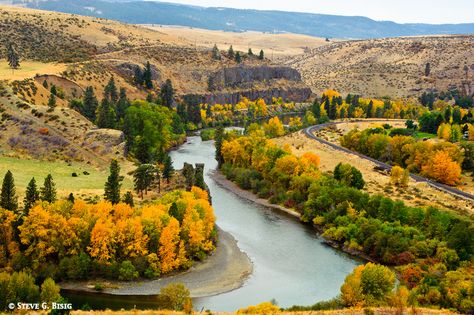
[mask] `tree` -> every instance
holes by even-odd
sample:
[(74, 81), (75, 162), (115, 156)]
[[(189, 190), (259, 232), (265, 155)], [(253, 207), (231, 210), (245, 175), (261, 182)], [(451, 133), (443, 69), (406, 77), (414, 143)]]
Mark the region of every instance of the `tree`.
[(321, 105), (318, 99), (319, 98), (315, 98), (315, 99), (311, 107), (311, 110), (315, 117), (317, 119), (321, 118)]
[(259, 54), (259, 59), (262, 60), (264, 59), (264, 52), (262, 49)]
[(461, 174), (461, 167), (457, 162), (453, 161), (451, 157), (448, 152), (444, 151), (437, 151), (433, 156), (429, 157), (427, 163), (422, 166), (422, 175), (432, 178), (440, 182), (444, 183), (448, 185), (455, 185), (459, 182)]
[(174, 173), (174, 169), (173, 165), (172, 160), (169, 154), (165, 153), (165, 155), (163, 161), (163, 169), (162, 174), (164, 179), (165, 178), (166, 179), (168, 184), (170, 183), (170, 180)]
[(104, 196), (105, 200), (109, 201), (113, 204), (116, 204), (120, 202), (120, 193), (121, 183), (125, 177), (120, 176), (120, 167), (117, 160), (113, 159), (111, 162), (109, 169), (109, 174), (106, 184), (105, 182)]
[(169, 108), (172, 108), (174, 101), (174, 91), (171, 80), (167, 79), (165, 83), (161, 86), (160, 92), (160, 96), (162, 101), (162, 105)]
[(27, 216), (29, 211), (34, 204), (39, 200), (40, 200), (39, 191), (38, 191), (35, 178), (33, 177), (28, 184), (27, 188), (26, 189), (25, 197), (23, 202), (24, 204), (24, 215)]
[(7, 47), (7, 60), (9, 65), (11, 69), (18, 69), (20, 66), (20, 59), (19, 55), (16, 50), (12, 43), (9, 43)]
[(221, 55), (219, 50), (216, 44), (215, 44), (212, 50), (212, 58), (215, 60), (221, 60)]
[(49, 98), (48, 100), (48, 104), (47, 104), (50, 109), (54, 109), (56, 106), (56, 98), (55, 94), (53, 94), (51, 93)]
[(431, 72), (431, 65), (428, 61), (428, 63), (426, 63), (425, 68), (425, 73), (424, 71), (425, 76), (429, 76)]
[(233, 48), (233, 46), (231, 45), (228, 50), (228, 58), (233, 59), (235, 58), (235, 54)]
[(140, 67), (138, 65), (135, 69), (134, 76), (134, 83), (139, 86), (142, 86), (144, 84), (144, 80), (142, 71)]
[(391, 170), (390, 180), (391, 184), (396, 186), (400, 186), (401, 181), (403, 176), (404, 171), (403, 168), (402, 168), (398, 166), (394, 166)]
[(190, 291), (181, 283), (172, 283), (160, 289), (160, 293), (159, 295), (160, 301), (160, 305), (167, 309), (175, 311), (181, 311), (188, 307), (192, 308), (192, 303), (191, 307), (188, 304), (193, 302), (190, 297)]
[(129, 108), (131, 104), (127, 97), (126, 90), (125, 88), (120, 88), (119, 97), (116, 107), (116, 121), (119, 122), (123, 119), (124, 119), (127, 108)]
[(215, 159), (217, 160), (218, 164), (218, 168), (222, 168), (221, 167), (224, 162), (224, 159), (222, 153), (222, 146), (224, 139), (224, 128), (221, 126), (220, 126), (216, 129), (215, 136), (215, 149), (216, 147)]
[(72, 204), (76, 203), (75, 202), (75, 198), (73, 193), (71, 192), (68, 196), (67, 200)]
[(0, 207), (7, 210), (13, 211), (15, 212), (18, 208), (18, 198), (16, 195), (16, 191), (14, 181), (13, 174), (8, 170), (5, 175), (3, 180), (0, 199)]
[(141, 197), (143, 200), (143, 194), (145, 191), (145, 195), (147, 191), (151, 186), (155, 178), (156, 169), (153, 165), (149, 164), (142, 164), (133, 172), (134, 182), (134, 186), (135, 190)]
[(375, 302), (382, 301), (386, 298), (387, 294), (391, 292), (394, 286), (395, 282), (395, 274), (389, 268), (384, 266), (371, 263), (367, 263), (361, 273), (361, 284), (362, 292), (365, 296), (366, 301), (371, 303)]
[(87, 118), (92, 121), (96, 121), (96, 112), (99, 105), (98, 101), (94, 93), (94, 90), (92, 86), (90, 86), (86, 88), (83, 99), (83, 110), (81, 113)]
[(285, 133), (284, 127), (280, 120), (276, 115), (275, 117), (271, 118), (268, 122), (263, 125), (263, 129), (264, 129), (266, 135), (270, 138), (280, 137), (284, 135)]
[(118, 100), (118, 95), (117, 86), (116, 88), (114, 77), (112, 76), (109, 81), (104, 90), (104, 98), (108, 100), (111, 104), (116, 104)]
[(162, 273), (167, 273), (175, 269), (179, 266), (179, 262), (177, 258), (177, 255), (180, 238), (179, 234), (180, 232), (179, 222), (175, 218), (171, 217), (168, 224), (163, 229), (160, 236), (159, 243), (159, 255), (161, 263), (161, 267)]
[(52, 203), (56, 201), (56, 190), (52, 175), (48, 174), (44, 181), (44, 184), (42, 188), (41, 187), (40, 199), (47, 202)]
[(240, 64), (242, 62), (242, 58), (241, 57), (240, 52), (236, 52), (235, 57), (235, 61)]
[(41, 301), (50, 304), (54, 302), (58, 302), (61, 297), (60, 294), (60, 287), (56, 284), (54, 280), (50, 278), (47, 278), (43, 283), (41, 286), (41, 293), (40, 295)]
[(123, 201), (126, 205), (127, 203), (130, 207), (134, 207), (134, 201), (132, 192), (128, 191), (124, 194)]
[(151, 65), (149, 61), (147, 61), (143, 74), (143, 83), (144, 83), (146, 88), (148, 89), (152, 89), (153, 88), (152, 75)]
[(249, 56), (253, 56), (253, 52), (251, 48), (248, 49), (248, 54)]
[(96, 119), (96, 125), (100, 128), (114, 128), (115, 124), (116, 118), (115, 112), (109, 101), (105, 98), (104, 98), (101, 103), (99, 107), (97, 108)]

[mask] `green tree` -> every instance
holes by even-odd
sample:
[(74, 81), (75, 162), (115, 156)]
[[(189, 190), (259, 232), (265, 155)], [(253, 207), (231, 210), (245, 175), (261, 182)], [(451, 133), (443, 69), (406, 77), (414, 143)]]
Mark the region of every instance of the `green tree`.
[(129, 205), (129, 206), (134, 207), (134, 201), (132, 192), (128, 191), (127, 191), (124, 196), (123, 198), (123, 202)]
[(168, 185), (172, 177), (174, 173), (174, 169), (173, 165), (172, 160), (169, 154), (165, 153), (165, 155), (163, 159), (163, 169), (162, 174), (163, 172), (163, 178), (166, 178)]
[(75, 202), (75, 198), (73, 193), (71, 192), (68, 196), (67, 200), (71, 203), (74, 204)]
[(215, 149), (216, 147), (215, 159), (217, 160), (218, 164), (218, 168), (222, 168), (221, 167), (224, 162), (224, 158), (222, 154), (222, 147), (224, 139), (224, 128), (221, 126), (220, 126), (216, 129), (215, 138)]
[(212, 58), (215, 60), (221, 60), (221, 55), (219, 50), (216, 44), (215, 44), (212, 50)]
[(259, 54), (259, 59), (262, 60), (264, 59), (264, 52), (262, 49)]
[(116, 104), (118, 100), (118, 91), (115, 82), (113, 75), (104, 89), (104, 98), (108, 100), (111, 104)]
[(231, 45), (228, 50), (228, 58), (230, 59), (234, 59), (235, 57), (235, 53), (233, 49), (233, 46)]
[(174, 91), (171, 80), (167, 79), (165, 83), (161, 86), (160, 92), (160, 96), (162, 101), (162, 105), (169, 108), (172, 108), (174, 100)]
[(119, 122), (123, 119), (124, 119), (127, 108), (129, 108), (131, 104), (127, 97), (126, 89), (124, 88), (120, 88), (119, 97), (116, 107), (116, 121)]
[(321, 105), (318, 99), (319, 98), (315, 98), (315, 99), (311, 107), (311, 110), (316, 119), (322, 118), (321, 117)]
[(19, 55), (16, 50), (12, 43), (9, 43), (7, 47), (7, 60), (9, 65), (11, 69), (18, 69), (20, 66), (20, 59)]
[(152, 75), (151, 65), (149, 61), (147, 61), (143, 74), (143, 81), (147, 89), (151, 89), (153, 88)]
[(88, 86), (85, 91), (83, 99), (83, 110), (81, 113), (87, 118), (92, 121), (96, 121), (96, 112), (99, 105), (98, 101), (95, 95), (94, 90), (92, 86)]
[(0, 199), (0, 207), (7, 210), (14, 211), (18, 210), (18, 197), (16, 196), (16, 192), (13, 175), (9, 169), (5, 175), (3, 180)]
[(51, 93), (49, 98), (48, 100), (48, 104), (47, 104), (50, 109), (54, 109), (56, 106), (56, 98), (55, 94), (53, 94)]
[(48, 278), (42, 283), (41, 288), (41, 292), (40, 296), (41, 302), (44, 302), (50, 304), (53, 302), (58, 302), (61, 297), (60, 294), (60, 287), (56, 284), (54, 280), (50, 278)]
[(134, 186), (135, 190), (141, 197), (143, 200), (144, 191), (146, 195), (146, 193), (153, 183), (154, 182), (157, 169), (153, 165), (149, 164), (142, 164), (133, 172), (134, 182)]
[(138, 65), (135, 69), (134, 76), (134, 81), (136, 85), (141, 86), (144, 84), (144, 80), (143, 73), (140, 67)]
[(109, 101), (105, 98), (104, 98), (101, 103), (99, 107), (97, 108), (96, 119), (96, 125), (100, 128), (114, 128), (116, 119), (116, 115), (114, 110)]
[(119, 279), (121, 280), (130, 281), (134, 279), (138, 278), (139, 274), (136, 270), (134, 265), (133, 265), (131, 261), (127, 260), (125, 260), (120, 264), (119, 271)]
[(43, 82), (43, 84), (42, 84), (45, 89), (48, 89), (48, 85), (49, 86), (47, 81), (46, 78)]
[(40, 199), (47, 202), (52, 203), (56, 201), (56, 190), (52, 175), (48, 174), (44, 181), (44, 184), (42, 188), (41, 187)]
[(105, 182), (104, 197), (105, 199), (113, 204), (116, 204), (120, 202), (120, 195), (121, 183), (125, 177), (120, 176), (120, 167), (117, 160), (113, 159), (111, 162), (109, 169), (109, 174), (106, 184)]
[(361, 274), (361, 284), (362, 292), (365, 296), (366, 301), (370, 303), (373, 302), (383, 301), (392, 290), (394, 288), (395, 280), (395, 274), (389, 268), (384, 266), (371, 263), (367, 263)]
[(27, 188), (26, 189), (25, 197), (23, 202), (24, 204), (24, 215), (27, 216), (29, 211), (35, 203), (40, 200), (40, 196), (37, 187), (35, 178), (33, 177), (28, 184)]
[(165, 308), (170, 310), (179, 311), (184, 310), (185, 304), (190, 302), (190, 292), (183, 284), (179, 283), (172, 283), (162, 288), (161, 288), (159, 296), (161, 302), (160, 304)]
[(249, 56), (253, 56), (253, 52), (251, 48), (248, 49), (248, 54)]
[(242, 62), (242, 58), (240, 54), (240, 52), (236, 52), (235, 57), (235, 61), (240, 64)]

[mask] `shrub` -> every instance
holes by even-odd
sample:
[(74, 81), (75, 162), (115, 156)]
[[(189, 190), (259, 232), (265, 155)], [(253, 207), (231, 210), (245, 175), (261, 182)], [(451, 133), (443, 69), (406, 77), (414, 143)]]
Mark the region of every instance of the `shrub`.
[(131, 261), (127, 260), (125, 260), (120, 264), (119, 273), (119, 279), (122, 280), (129, 281), (138, 278), (139, 274), (136, 270), (134, 265), (133, 265)]

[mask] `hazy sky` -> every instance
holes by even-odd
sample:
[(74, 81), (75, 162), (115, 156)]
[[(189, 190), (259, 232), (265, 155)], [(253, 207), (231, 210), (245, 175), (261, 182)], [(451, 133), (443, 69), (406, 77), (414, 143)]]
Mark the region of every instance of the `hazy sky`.
[(208, 7), (213, 6), (255, 9), (292, 11), (318, 13), (344, 15), (356, 15), (365, 16), (377, 20), (388, 20), (403, 23), (409, 22), (430, 23), (440, 24), (441, 23), (461, 23), (474, 22), (474, 0), (380, 0), (267, 0), (159, 0), (170, 2), (182, 3)]

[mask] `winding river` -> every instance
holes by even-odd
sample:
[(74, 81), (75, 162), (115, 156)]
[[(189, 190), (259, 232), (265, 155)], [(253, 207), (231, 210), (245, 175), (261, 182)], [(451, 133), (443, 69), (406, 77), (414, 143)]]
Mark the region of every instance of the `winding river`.
[[(323, 240), (311, 227), (303, 225), (294, 217), (280, 211), (259, 206), (238, 196), (217, 183), (209, 176), (209, 172), (218, 166), (214, 158), (215, 148), (212, 141), (202, 142), (200, 137), (189, 137), (186, 143), (171, 153), (175, 169), (182, 169), (184, 162), (205, 164), (205, 179), (211, 191), (213, 205), (219, 227), (234, 237), (240, 249), (248, 255), (253, 264), (253, 272), (241, 287), (226, 293), (193, 299), (195, 310), (208, 309), (215, 311), (235, 311), (240, 308), (272, 300), (276, 301), (280, 307), (289, 307), (293, 305), (311, 305), (319, 301), (330, 299), (339, 294), (339, 289), (345, 278), (355, 267), (362, 262), (324, 244)], [(78, 293), (64, 292), (64, 296), (77, 308), (86, 303), (93, 308), (97, 309), (112, 308), (110, 309), (156, 308), (156, 299), (152, 296), (116, 296), (88, 293)]]
[(280, 307), (288, 307), (294, 305), (311, 305), (318, 301), (332, 298), (337, 295), (346, 275), (360, 262), (341, 252), (326, 246), (313, 229), (302, 224), (295, 218), (279, 211), (258, 206), (242, 199), (216, 183), (209, 175), (209, 171), (215, 169), (217, 164), (214, 158), (215, 151), (213, 142), (202, 142), (200, 137), (189, 137), (187, 143), (171, 154), (176, 169), (181, 169), (184, 162), (193, 163), (206, 163), (205, 178), (211, 191), (213, 205), (220, 228), (228, 232), (238, 241), (238, 245), (250, 258), (253, 263), (253, 273), (240, 289), (210, 297), (194, 299), (195, 310), (208, 309), (216, 311), (234, 311), (239, 308), (274, 299)]

